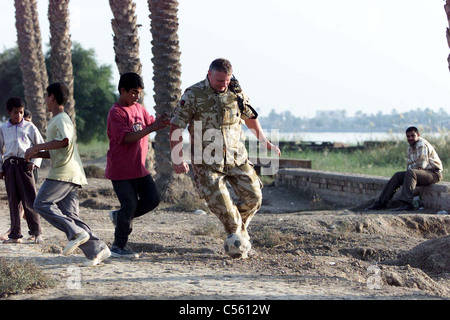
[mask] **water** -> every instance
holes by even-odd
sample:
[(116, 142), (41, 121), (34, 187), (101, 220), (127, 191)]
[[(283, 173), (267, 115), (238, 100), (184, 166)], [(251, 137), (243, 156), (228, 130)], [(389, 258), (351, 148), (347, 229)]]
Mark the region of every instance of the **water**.
[[(269, 140), (273, 141), (275, 144), (279, 141), (304, 141), (327, 142), (338, 142), (350, 145), (354, 145), (361, 144), (365, 141), (383, 141), (396, 140), (405, 138), (405, 134), (382, 132), (308, 132), (294, 132), (290, 133), (286, 132), (278, 132), (278, 130), (264, 130), (265, 133)], [(250, 130), (246, 129), (244, 133), (246, 137), (252, 140), (257, 138), (252, 134)], [(186, 129), (183, 133), (183, 138), (184, 142), (189, 142), (189, 134)], [(154, 140), (155, 133), (153, 132), (150, 137)]]
[[(354, 145), (361, 144), (365, 141), (383, 141), (396, 140), (404, 138), (406, 134), (396, 134), (384, 132), (308, 132), (298, 132), (292, 133), (269, 131), (265, 131), (267, 136), (270, 140), (287, 141), (304, 141), (327, 142), (339, 142), (350, 145)], [(255, 139), (254, 134), (253, 136), (249, 130), (245, 135), (251, 139)]]
[(313, 141), (322, 142), (326, 141), (333, 142), (339, 142), (352, 145), (361, 144), (365, 141), (380, 141), (397, 140), (402, 138), (406, 135), (402, 134), (397, 134), (382, 132), (320, 132), (302, 133), (279, 133), (279, 140), (292, 141)]

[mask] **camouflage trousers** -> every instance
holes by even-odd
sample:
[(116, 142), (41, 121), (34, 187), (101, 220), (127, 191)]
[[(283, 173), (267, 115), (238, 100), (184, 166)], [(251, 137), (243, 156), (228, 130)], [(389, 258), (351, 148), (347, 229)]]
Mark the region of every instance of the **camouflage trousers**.
[[(228, 234), (235, 233), (240, 233), (249, 240), (249, 237), (247, 229), (250, 222), (255, 214), (261, 206), (262, 200), (262, 185), (261, 181), (250, 163), (246, 163), (239, 166), (225, 166), (224, 170), (219, 172), (209, 167), (198, 165), (193, 165), (194, 181), (200, 196), (205, 199), (211, 212), (217, 216), (224, 226), (225, 230)], [(237, 201), (235, 203), (227, 187), (227, 181), (237, 197)]]

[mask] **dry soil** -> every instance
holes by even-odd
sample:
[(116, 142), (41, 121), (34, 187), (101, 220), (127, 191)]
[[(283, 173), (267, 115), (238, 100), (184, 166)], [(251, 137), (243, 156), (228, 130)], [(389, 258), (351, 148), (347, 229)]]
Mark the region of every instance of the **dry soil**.
[[(262, 208), (253, 220), (249, 229), (254, 250), (252, 256), (245, 260), (234, 260), (225, 255), (223, 248), (224, 233), (218, 219), (209, 212), (181, 211), (166, 203), (154, 211), (136, 220), (128, 245), (140, 254), (140, 258), (133, 260), (119, 260), (111, 258), (95, 267), (81, 267), (84, 257), (79, 249), (69, 258), (61, 254), (67, 242), (64, 234), (42, 220), (44, 244), (35, 244), (27, 240), (20, 244), (0, 244), (1, 257), (31, 260), (55, 281), (54, 287), (9, 296), (3, 299), (15, 300), (32, 299), (90, 299), (227, 300), (331, 300), (381, 300), (432, 299), (445, 300), (450, 298), (450, 274), (449, 251), (450, 216), (425, 209), (413, 212), (394, 213), (389, 211), (364, 212), (361, 208), (341, 208), (312, 199), (301, 192), (267, 185), (263, 190), (264, 200)], [(89, 178), (89, 185), (80, 191), (80, 208), (82, 219), (110, 246), (112, 241), (114, 230), (108, 216), (109, 211), (119, 207), (109, 179)], [(5, 232), (10, 225), (5, 188), (1, 182), (0, 193), (0, 232)], [(85, 161), (85, 164), (105, 165), (98, 161)], [(46, 169), (40, 171), (40, 182), (46, 175)], [(25, 238), (28, 230), (25, 221), (22, 226)]]

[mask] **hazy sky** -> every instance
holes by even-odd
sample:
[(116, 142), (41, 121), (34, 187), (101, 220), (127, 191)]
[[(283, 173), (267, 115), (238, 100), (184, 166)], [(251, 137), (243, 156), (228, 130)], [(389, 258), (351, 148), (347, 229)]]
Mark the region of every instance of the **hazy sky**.
[[(319, 110), (346, 109), (348, 116), (359, 110), (369, 114), (378, 112), (389, 113), (394, 109), (400, 112), (418, 108), (443, 109), (450, 112), (450, 76), (447, 59), (450, 52), (445, 37), (447, 22), (443, 0), (379, 0), (375, 1), (353, 0), (230, 0), (226, 1), (208, 0), (180, 0), (178, 16), (182, 72), (182, 90), (204, 78), (211, 60), (220, 57), (228, 58), (234, 66), (234, 73), (261, 115), (266, 115), (273, 109), (280, 111), (290, 110), (294, 115), (311, 117)], [(72, 41), (80, 42), (84, 48), (94, 48), (100, 63), (112, 65), (115, 74), (114, 83), (119, 79), (114, 60), (111, 22), (112, 16), (108, 0), (72, 0), (70, 5)], [(146, 93), (145, 105), (153, 112), (152, 54), (149, 12), (147, 0), (135, 0), (140, 31), (140, 50)], [(0, 50), (16, 45), (14, 0), (0, 0), (1, 7), (0, 18)], [(40, 25), (45, 48), (49, 42), (47, 14), (48, 1), (38, 0)]]

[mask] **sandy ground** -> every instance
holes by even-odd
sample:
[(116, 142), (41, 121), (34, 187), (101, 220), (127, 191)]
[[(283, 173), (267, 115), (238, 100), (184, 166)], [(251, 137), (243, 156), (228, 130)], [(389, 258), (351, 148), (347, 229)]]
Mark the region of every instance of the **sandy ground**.
[[(225, 255), (223, 249), (224, 232), (217, 218), (208, 212), (201, 214), (191, 211), (175, 211), (169, 204), (164, 204), (154, 211), (136, 220), (128, 246), (140, 253), (140, 258), (133, 260), (119, 260), (111, 258), (98, 266), (89, 268), (80, 266), (84, 259), (79, 249), (71, 257), (64, 257), (61, 253), (67, 242), (63, 233), (43, 221), (45, 243), (37, 245), (25, 240), (23, 244), (0, 244), (0, 257), (32, 260), (57, 283), (53, 288), (9, 296), (6, 300), (41, 299), (75, 299), (218, 300), (378, 300), (385, 299), (400, 300), (411, 299), (426, 300), (450, 298), (450, 274), (444, 261), (437, 261), (435, 266), (442, 265), (442, 269), (419, 267), (410, 251), (420, 244), (449, 237), (450, 229), (450, 216), (426, 210), (394, 214), (389, 211), (367, 213), (349, 208), (333, 208), (329, 210), (295, 190), (265, 186), (263, 206), (252, 222), (250, 229), (254, 251), (252, 256), (245, 260), (234, 260)], [(110, 210), (119, 206), (109, 180), (89, 178), (89, 185), (80, 192), (81, 216), (101, 239), (111, 246), (114, 230), (108, 216)], [(10, 226), (4, 182), (0, 185), (0, 232), (4, 232)], [(41, 180), (47, 175), (44, 169), (40, 173)], [(23, 229), (25, 236), (28, 230), (24, 221)]]

